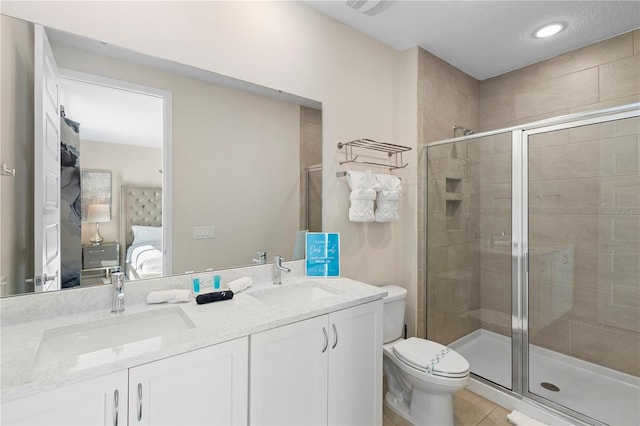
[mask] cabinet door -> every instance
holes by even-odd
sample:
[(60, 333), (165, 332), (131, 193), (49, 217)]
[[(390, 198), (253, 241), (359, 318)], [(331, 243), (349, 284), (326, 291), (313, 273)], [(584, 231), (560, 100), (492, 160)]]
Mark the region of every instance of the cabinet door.
[(327, 424), (327, 357), (329, 346), (326, 315), (255, 334), (251, 336), (251, 350), (250, 423), (256, 425), (296, 425)]
[(329, 328), (331, 332), (329, 358), (328, 425), (382, 425), (382, 301), (377, 301), (329, 314)]
[(20, 399), (3, 403), (1, 408), (3, 425), (63, 425), (67, 426), (76, 425), (127, 425), (127, 372), (123, 371), (44, 392)]
[(242, 338), (142, 365), (129, 370), (129, 425), (246, 425), (248, 408), (248, 338)]

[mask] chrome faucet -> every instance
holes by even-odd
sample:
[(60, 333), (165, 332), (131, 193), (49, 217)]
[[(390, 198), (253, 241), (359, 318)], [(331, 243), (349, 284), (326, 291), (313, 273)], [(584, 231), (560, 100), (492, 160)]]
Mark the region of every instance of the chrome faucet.
[(111, 283), (113, 287), (113, 295), (111, 313), (118, 313), (124, 311), (124, 296), (125, 298), (124, 289), (124, 273), (120, 272), (116, 272), (111, 274)]
[(266, 264), (267, 252), (263, 251), (258, 251), (257, 253), (259, 257), (257, 258), (259, 259), (252, 259), (254, 263), (259, 264), (261, 265)]
[(272, 276), (274, 285), (279, 285), (282, 283), (281, 278), (281, 273), (282, 271), (289, 272), (292, 270), (291, 269), (283, 266), (282, 261), (284, 260), (282, 256), (278, 255), (274, 257), (273, 271)]

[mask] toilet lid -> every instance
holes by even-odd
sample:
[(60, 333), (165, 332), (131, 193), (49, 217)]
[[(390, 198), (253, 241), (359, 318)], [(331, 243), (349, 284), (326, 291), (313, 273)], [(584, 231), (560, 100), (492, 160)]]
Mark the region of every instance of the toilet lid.
[(423, 339), (413, 337), (397, 343), (393, 346), (394, 354), (403, 362), (412, 367), (429, 374), (433, 374), (439, 376), (455, 378), (468, 375), (470, 367), (468, 361), (463, 357), (453, 350), (445, 346), (435, 342)]

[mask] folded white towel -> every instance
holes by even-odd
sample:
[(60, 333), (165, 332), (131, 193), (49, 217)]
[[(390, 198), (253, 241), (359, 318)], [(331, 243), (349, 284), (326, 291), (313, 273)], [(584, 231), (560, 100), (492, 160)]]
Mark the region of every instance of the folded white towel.
[(400, 198), (400, 191), (396, 190), (392, 190), (394, 191), (383, 191), (377, 192), (377, 196), (376, 201), (380, 202), (381, 201), (398, 201)]
[(386, 174), (376, 174), (375, 177), (380, 187), (379, 191), (401, 191), (401, 180), (398, 176)]
[(375, 176), (372, 172), (367, 170), (368, 171), (347, 171), (347, 181), (351, 190), (369, 189), (373, 189), (375, 190), (379, 189), (379, 184)]
[(191, 298), (191, 290), (186, 290), (175, 289), (173, 290), (153, 291), (148, 294), (146, 298), (146, 303), (150, 304), (165, 303), (171, 303), (188, 302)]
[(370, 200), (372, 201), (376, 199), (378, 193), (373, 189), (364, 189), (360, 190), (355, 190), (351, 191), (350, 196), (350, 200)]
[(349, 220), (353, 222), (373, 222), (375, 218), (374, 209), (374, 200), (351, 200), (351, 206), (349, 209)]
[(509, 415), (508, 413), (507, 418), (510, 423), (517, 426), (547, 426), (546, 424), (538, 421), (527, 416), (519, 411), (513, 410)]
[(253, 284), (253, 279), (250, 277), (244, 277), (237, 279), (228, 283), (227, 286), (234, 294), (242, 291), (252, 286)]
[(375, 218), (375, 222), (389, 222), (399, 220), (398, 205), (398, 200), (400, 199), (401, 181), (399, 177), (387, 174), (376, 174), (375, 177), (379, 184), (379, 188), (377, 192)]
[(375, 216), (375, 222), (390, 222), (399, 220), (399, 215), (397, 205), (397, 201), (377, 201), (376, 205)]

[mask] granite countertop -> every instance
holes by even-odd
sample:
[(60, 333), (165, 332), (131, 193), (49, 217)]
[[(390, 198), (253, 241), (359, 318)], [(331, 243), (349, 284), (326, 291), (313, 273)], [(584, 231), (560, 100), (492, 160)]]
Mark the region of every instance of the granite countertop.
[[(321, 279), (300, 277), (283, 278), (282, 288), (310, 281), (318, 282), (321, 287), (333, 292), (334, 296), (284, 308), (275, 308), (267, 305), (250, 295), (275, 287), (268, 280), (262, 280), (243, 292), (238, 293), (230, 300), (201, 305), (197, 305), (193, 299), (186, 303), (148, 305), (144, 303), (131, 304), (125, 303), (127, 309), (121, 314), (110, 314), (110, 305), (100, 309), (3, 326), (1, 340), (1, 400), (6, 401), (130, 368), (139, 365), (249, 335), (280, 326), (380, 299), (386, 295), (386, 290), (346, 278)], [(63, 327), (74, 327), (84, 324), (90, 326), (104, 320), (111, 320), (115, 317), (125, 317), (161, 309), (184, 313), (195, 327), (162, 335), (114, 348), (103, 349), (81, 357), (72, 356), (63, 359), (38, 356), (41, 341), (46, 332)]]

